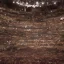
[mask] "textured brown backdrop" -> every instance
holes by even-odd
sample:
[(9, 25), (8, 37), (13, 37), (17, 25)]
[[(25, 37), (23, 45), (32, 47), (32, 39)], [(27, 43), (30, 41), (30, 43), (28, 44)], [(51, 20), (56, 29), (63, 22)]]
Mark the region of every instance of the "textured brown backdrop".
[[(0, 7), (0, 64), (64, 64), (64, 20), (60, 21), (60, 18), (64, 16), (62, 16), (49, 18), (47, 19), (45, 19), (41, 22), (39, 22), (39, 18), (41, 21), (41, 19), (43, 16), (40, 17), (39, 15), (38, 19), (39, 17), (38, 21), (36, 21), (34, 17), (33, 17), (29, 14), (22, 12), (15, 11), (11, 9)], [(37, 17), (35, 18), (37, 19)]]

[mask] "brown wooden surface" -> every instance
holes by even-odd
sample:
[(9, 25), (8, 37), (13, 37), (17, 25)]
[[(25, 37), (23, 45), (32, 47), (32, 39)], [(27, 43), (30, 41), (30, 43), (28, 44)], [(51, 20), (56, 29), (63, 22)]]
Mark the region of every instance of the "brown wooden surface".
[[(22, 12), (15, 11), (11, 9), (0, 7), (0, 64), (64, 64), (64, 20), (62, 21), (60, 21), (60, 18), (64, 16), (62, 16), (49, 18), (48, 19), (44, 19), (41, 23), (40, 21), (39, 23), (40, 15), (38, 21), (34, 20), (35, 18), (30, 15), (32, 14), (29, 14)], [(40, 17), (43, 18), (43, 16)]]

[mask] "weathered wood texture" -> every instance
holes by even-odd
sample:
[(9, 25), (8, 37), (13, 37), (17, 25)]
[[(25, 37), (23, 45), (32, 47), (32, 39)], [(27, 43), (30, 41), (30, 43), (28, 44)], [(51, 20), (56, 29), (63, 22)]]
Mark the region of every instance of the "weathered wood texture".
[(64, 20), (62, 21), (60, 21), (60, 18), (63, 16), (49, 18), (44, 20), (41, 22), (39, 22), (43, 16), (39, 17), (41, 16), (37, 17), (39, 16), (36, 17), (39, 18), (38, 21), (34, 20), (36, 18), (34, 18), (35, 16), (32, 17), (32, 16), (26, 13), (22, 12), (15, 11), (11, 9), (0, 7), (0, 64), (64, 64)]

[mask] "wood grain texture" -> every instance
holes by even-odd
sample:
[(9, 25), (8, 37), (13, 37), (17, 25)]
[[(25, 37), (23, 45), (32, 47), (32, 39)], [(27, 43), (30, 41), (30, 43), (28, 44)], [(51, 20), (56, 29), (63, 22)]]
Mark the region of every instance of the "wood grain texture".
[[(64, 15), (58, 16), (59, 17), (45, 18), (42, 22), (38, 22), (42, 19), (43, 16), (38, 15), (37, 17), (36, 15), (32, 17), (31, 14), (25, 12), (21, 12), (13, 10), (8, 8), (2, 7), (0, 7), (0, 64), (64, 64), (64, 35), (63, 37), (64, 33), (64, 20), (62, 21), (60, 21), (60, 18), (64, 16)], [(35, 18), (36, 16), (37, 20)]]

